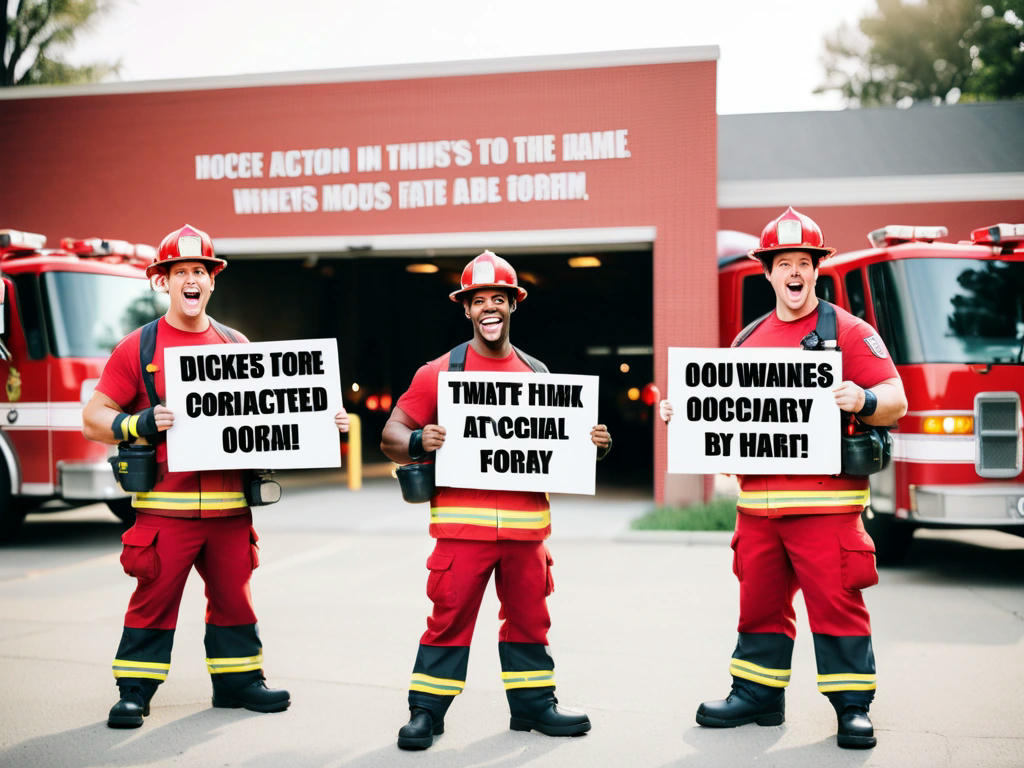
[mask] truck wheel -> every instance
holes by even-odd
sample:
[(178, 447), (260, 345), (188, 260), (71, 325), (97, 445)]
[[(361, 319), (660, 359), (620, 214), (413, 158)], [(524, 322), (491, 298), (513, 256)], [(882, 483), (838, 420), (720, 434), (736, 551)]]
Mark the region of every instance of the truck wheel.
[(902, 562), (907, 556), (915, 528), (913, 524), (897, 521), (892, 514), (870, 513), (868, 509), (861, 515), (865, 528), (875, 543), (876, 551), (876, 560), (879, 565), (893, 565)]
[(125, 525), (130, 526), (134, 525), (135, 521), (135, 510), (132, 505), (132, 497), (126, 497), (113, 500), (107, 500), (106, 503), (108, 507)]
[(27, 513), (27, 507), (12, 496), (9, 476), (4, 461), (0, 459), (0, 541), (10, 541), (16, 536)]

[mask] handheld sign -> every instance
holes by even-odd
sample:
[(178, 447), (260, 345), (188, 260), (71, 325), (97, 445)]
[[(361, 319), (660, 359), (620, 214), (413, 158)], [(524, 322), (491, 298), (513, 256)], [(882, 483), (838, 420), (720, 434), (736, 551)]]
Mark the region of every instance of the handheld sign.
[(164, 357), (167, 407), (174, 413), (174, 425), (167, 433), (168, 467), (171, 472), (223, 469), (276, 469), (340, 467), (339, 433), (332, 417), (342, 406), (336, 339), (317, 339), (241, 344), (225, 344), (167, 348)]
[(436, 455), (436, 485), (480, 489), (595, 494), (595, 466), (596, 450), (589, 433), (597, 423), (598, 376), (488, 372), (441, 372), (438, 383), (438, 422), (446, 428), (445, 443)]
[(797, 348), (668, 348), (668, 398), (675, 412), (668, 426), (668, 472), (692, 474), (836, 474), (841, 471), (840, 412), (831, 392), (842, 380), (842, 359), (840, 351), (810, 351)]

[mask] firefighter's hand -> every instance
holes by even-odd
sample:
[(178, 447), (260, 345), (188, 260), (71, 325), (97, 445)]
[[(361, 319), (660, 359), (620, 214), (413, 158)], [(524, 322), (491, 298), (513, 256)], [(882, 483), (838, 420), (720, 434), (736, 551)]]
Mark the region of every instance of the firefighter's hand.
[(659, 415), (666, 423), (670, 422), (674, 414), (674, 410), (671, 402), (666, 399), (662, 399), (659, 404)]
[(598, 424), (591, 429), (590, 436), (593, 444), (599, 448), (607, 448), (611, 443), (611, 437), (608, 428), (602, 424)]
[(350, 428), (349, 420), (349, 416), (343, 407), (334, 417), (334, 422), (338, 430), (343, 433), (348, 432)]
[(422, 445), (424, 452), (432, 452), (437, 450), (443, 445), (446, 435), (446, 431), (444, 427), (436, 424), (427, 424), (422, 429)]
[(152, 408), (154, 421), (157, 432), (165, 431), (172, 427), (174, 423), (174, 413), (164, 405), (157, 405)]
[(865, 401), (864, 389), (848, 379), (832, 390), (834, 397), (836, 403), (842, 411), (856, 413), (863, 408)]

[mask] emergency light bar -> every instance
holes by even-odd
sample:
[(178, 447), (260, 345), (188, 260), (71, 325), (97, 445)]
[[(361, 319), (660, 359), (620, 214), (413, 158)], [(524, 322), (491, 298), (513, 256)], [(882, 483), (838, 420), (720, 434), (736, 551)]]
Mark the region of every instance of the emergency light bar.
[(11, 229), (0, 230), (0, 248), (12, 250), (38, 250), (44, 248), (46, 243), (46, 236), (39, 234), (19, 231)]
[(948, 236), (948, 229), (943, 226), (922, 226), (888, 225), (868, 233), (868, 238), (873, 247), (880, 248), (895, 245), (900, 243), (917, 241), (922, 242), (931, 242), (938, 238)]
[(122, 240), (109, 240), (101, 238), (93, 238), (77, 239), (68, 237), (61, 240), (61, 247), (65, 250), (80, 256), (88, 257), (93, 256), (133, 256), (135, 250), (132, 244)]
[(1000, 223), (973, 230), (971, 234), (971, 242), (981, 245), (1006, 246), (1020, 245), (1024, 240), (1024, 224), (1017, 224)]

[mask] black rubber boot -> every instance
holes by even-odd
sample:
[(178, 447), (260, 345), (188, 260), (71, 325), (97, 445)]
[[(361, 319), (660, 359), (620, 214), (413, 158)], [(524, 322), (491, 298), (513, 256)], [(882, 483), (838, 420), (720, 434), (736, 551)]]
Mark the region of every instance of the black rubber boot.
[(290, 706), (290, 693), (283, 689), (270, 689), (266, 687), (264, 678), (261, 672), (257, 670), (255, 675), (251, 673), (231, 673), (214, 675), (212, 706), (220, 708), (244, 708), (251, 711), (270, 713), (284, 711)]
[(857, 705), (848, 705), (841, 713), (837, 713), (838, 721), (837, 743), (840, 748), (863, 749), (868, 749), (876, 746), (877, 740), (873, 733), (873, 726), (865, 708)]
[(149, 702), (152, 692), (145, 691), (140, 685), (120, 686), (120, 699), (110, 710), (107, 723), (108, 727), (115, 728), (137, 728), (143, 724), (143, 718), (150, 713)]
[(548, 736), (573, 736), (582, 734), (590, 730), (591, 726), (588, 716), (584, 713), (559, 707), (552, 687), (543, 688), (526, 688), (510, 689), (506, 691), (511, 713), (510, 730), (523, 731), (535, 730)]
[(409, 750), (424, 750), (433, 745), (434, 736), (443, 734), (444, 730), (443, 719), (435, 719), (430, 710), (414, 706), (410, 711), (410, 721), (399, 730), (397, 745), (400, 749)]
[(734, 678), (731, 692), (725, 699), (705, 702), (699, 706), (696, 716), (697, 724), (709, 727), (733, 727), (750, 723), (766, 726), (781, 725), (784, 721), (785, 704), (783, 688), (777, 688)]

